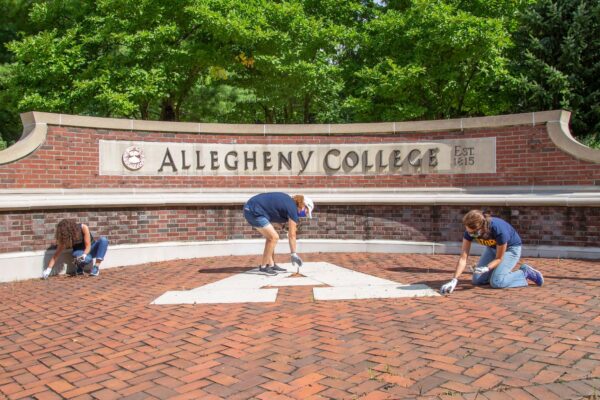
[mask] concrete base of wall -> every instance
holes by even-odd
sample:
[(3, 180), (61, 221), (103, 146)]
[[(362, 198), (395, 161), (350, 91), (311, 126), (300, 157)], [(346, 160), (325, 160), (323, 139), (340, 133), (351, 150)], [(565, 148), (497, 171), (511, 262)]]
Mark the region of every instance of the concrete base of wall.
[[(236, 255), (261, 255), (265, 241), (259, 239), (245, 240), (216, 241), (204, 242), (169, 242), (127, 245), (110, 245), (106, 260), (102, 264), (103, 268), (135, 265), (161, 261)], [(377, 240), (329, 240), (307, 239), (298, 241), (298, 253), (334, 253), (344, 252), (438, 254), (459, 254), (461, 245), (459, 242), (440, 242), (442, 243)], [(43, 269), (55, 252), (49, 250), (0, 254), (0, 282), (9, 282), (28, 279), (40, 278)], [(600, 259), (600, 247), (563, 247), (541, 246), (524, 246), (522, 256), (526, 257)], [(64, 274), (72, 268), (72, 258), (69, 252), (64, 252), (56, 263), (53, 274)], [(278, 245), (276, 252), (280, 254), (290, 253), (287, 241), (281, 241)], [(480, 255), (483, 250), (483, 246), (473, 245), (471, 255)]]

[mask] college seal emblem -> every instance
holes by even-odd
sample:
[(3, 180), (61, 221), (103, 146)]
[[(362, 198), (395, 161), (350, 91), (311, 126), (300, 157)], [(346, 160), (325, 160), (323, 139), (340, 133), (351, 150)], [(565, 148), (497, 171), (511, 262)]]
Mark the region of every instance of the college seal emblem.
[(125, 167), (131, 170), (139, 170), (144, 164), (144, 155), (143, 151), (140, 147), (136, 146), (131, 146), (126, 148), (122, 156), (122, 161)]

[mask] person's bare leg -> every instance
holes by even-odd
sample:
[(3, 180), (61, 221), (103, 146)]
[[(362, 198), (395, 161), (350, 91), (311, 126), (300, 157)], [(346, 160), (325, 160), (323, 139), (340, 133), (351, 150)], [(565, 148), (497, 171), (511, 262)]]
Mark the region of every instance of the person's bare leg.
[(266, 241), (262, 259), (262, 266), (272, 266), (274, 263), (274, 254), (275, 248), (279, 239), (279, 235), (271, 224), (270, 224), (262, 228), (257, 228), (258, 231), (265, 237)]

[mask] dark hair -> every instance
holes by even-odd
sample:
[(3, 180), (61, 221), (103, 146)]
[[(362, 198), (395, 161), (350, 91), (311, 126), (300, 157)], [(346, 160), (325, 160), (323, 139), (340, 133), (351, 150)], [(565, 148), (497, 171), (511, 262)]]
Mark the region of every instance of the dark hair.
[(71, 219), (63, 219), (57, 224), (55, 236), (58, 245), (61, 245), (66, 248), (71, 248), (73, 245), (73, 243), (80, 243), (83, 239), (83, 235), (80, 227), (75, 220)]

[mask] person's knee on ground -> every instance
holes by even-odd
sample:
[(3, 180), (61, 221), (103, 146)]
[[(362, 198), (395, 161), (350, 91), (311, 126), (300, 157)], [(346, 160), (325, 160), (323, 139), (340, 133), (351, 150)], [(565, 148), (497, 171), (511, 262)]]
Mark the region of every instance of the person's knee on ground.
[(493, 275), (490, 280), (490, 285), (492, 288), (499, 289), (507, 288), (509, 285), (509, 281), (508, 283), (506, 279), (508, 275), (509, 274), (493, 274)]

